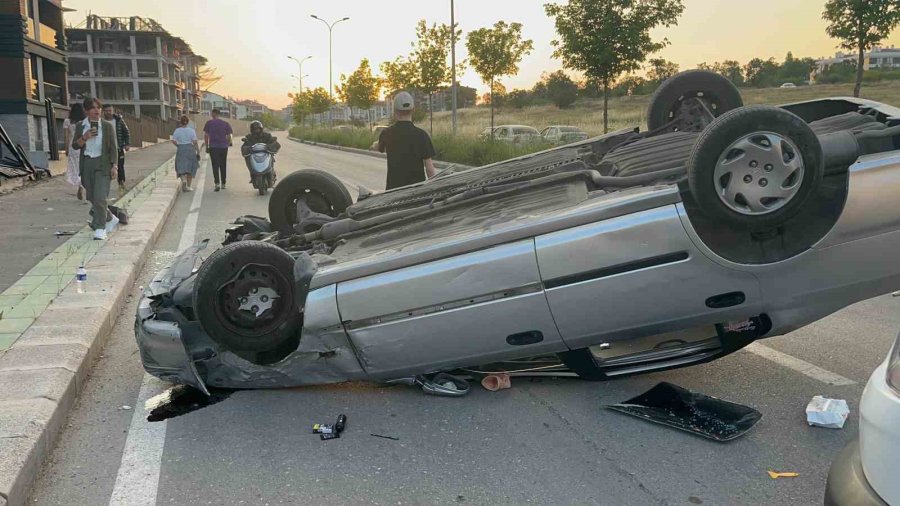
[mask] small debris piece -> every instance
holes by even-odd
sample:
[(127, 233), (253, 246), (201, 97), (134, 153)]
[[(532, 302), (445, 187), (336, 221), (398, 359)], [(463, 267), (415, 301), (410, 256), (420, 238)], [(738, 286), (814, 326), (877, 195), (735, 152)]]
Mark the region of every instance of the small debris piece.
[(799, 473), (795, 472), (779, 472), (768, 470), (767, 472), (771, 479), (786, 478), (794, 478), (799, 477)]
[(510, 388), (511, 386), (510, 375), (506, 373), (494, 373), (486, 376), (482, 379), (481, 383), (484, 388), (490, 391), (496, 391)]
[(371, 433), (370, 436), (386, 439), (397, 441), (400, 439), (395, 437), (383, 435)]
[(71, 231), (56, 231), (54, 235), (57, 237), (64, 236), (71, 236), (75, 235), (75, 232)]
[(809, 425), (830, 428), (841, 429), (849, 416), (849, 408), (846, 401), (841, 399), (832, 399), (821, 396), (814, 396), (806, 408), (807, 421)]
[(121, 410), (131, 410), (132, 408), (133, 407), (126, 405), (124, 405), (119, 408)]

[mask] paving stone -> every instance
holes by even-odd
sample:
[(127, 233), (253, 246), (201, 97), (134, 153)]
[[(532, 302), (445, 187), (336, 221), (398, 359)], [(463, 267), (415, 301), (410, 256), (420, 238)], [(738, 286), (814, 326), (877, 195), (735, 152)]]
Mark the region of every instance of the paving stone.
[(65, 413), (58, 409), (58, 403), (43, 398), (21, 401), (0, 401), (0, 456), (0, 492), (6, 497), (9, 504), (23, 504), (34, 479), (40, 471), (41, 464), (49, 454), (53, 442), (65, 418)]
[(44, 369), (40, 370), (20, 371), (0, 371), (0, 382), (4, 387), (0, 392), (0, 402), (5, 401), (23, 400), (45, 398), (58, 402), (70, 396), (74, 396), (75, 390), (74, 373), (63, 369)]
[(11, 347), (14, 342), (19, 338), (21, 334), (17, 333), (4, 333), (0, 335), (0, 350), (5, 350)]
[(21, 371), (60, 368), (76, 373), (82, 368), (82, 363), (88, 352), (88, 348), (82, 345), (73, 344), (42, 346), (19, 346), (15, 343), (0, 360), (0, 371)]
[(24, 331), (33, 323), (34, 319), (32, 318), (4, 318), (0, 320), (0, 334), (11, 334), (20, 333)]

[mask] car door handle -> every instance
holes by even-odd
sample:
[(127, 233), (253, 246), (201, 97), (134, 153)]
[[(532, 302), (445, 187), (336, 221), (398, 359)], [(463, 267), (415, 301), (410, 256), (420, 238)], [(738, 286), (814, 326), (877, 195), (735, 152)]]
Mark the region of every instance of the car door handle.
[(717, 309), (731, 307), (739, 305), (745, 302), (746, 298), (745, 293), (738, 291), (736, 292), (731, 292), (710, 297), (706, 299), (706, 306), (710, 308)]

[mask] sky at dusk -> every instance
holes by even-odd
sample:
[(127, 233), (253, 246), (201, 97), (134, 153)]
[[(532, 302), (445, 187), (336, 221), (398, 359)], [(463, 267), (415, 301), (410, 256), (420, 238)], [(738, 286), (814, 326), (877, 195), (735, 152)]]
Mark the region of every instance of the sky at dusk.
[[(296, 89), (298, 66), (286, 56), (314, 56), (303, 64), (304, 87), (328, 86), (328, 30), (322, 22), (310, 18), (310, 13), (331, 21), (347, 16), (351, 19), (333, 27), (333, 78), (336, 85), (340, 74), (350, 74), (364, 57), (369, 59), (375, 69), (382, 62), (410, 52), (417, 20), (450, 24), (449, 0), (315, 0), (63, 0), (63, 6), (76, 10), (66, 14), (67, 23), (76, 27), (88, 12), (102, 16), (138, 16), (156, 19), (172, 34), (182, 37), (224, 77), (210, 91), (241, 98), (254, 98), (276, 109), (289, 104), (287, 93)], [(682, 69), (694, 68), (697, 63), (733, 59), (744, 63), (751, 58), (773, 56), (780, 61), (789, 50), (797, 57), (834, 55), (837, 42), (824, 35), (825, 23), (820, 17), (826, 0), (683, 0), (686, 7), (677, 27), (655, 30), (654, 35), (671, 41), (671, 45), (657, 54), (679, 64)], [(503, 78), (508, 89), (531, 87), (543, 72), (561, 68), (560, 62), (553, 59), (551, 41), (555, 36), (553, 21), (544, 14), (544, 1), (520, 0), (456, 0), (456, 20), (464, 33), (502, 21), (523, 23), (524, 37), (534, 40), (534, 51), (521, 62), (519, 75)], [(460, 84), (488, 90), (475, 73), (468, 69), (460, 78)], [(464, 39), (457, 45), (457, 58), (466, 58)], [(894, 33), (885, 44), (900, 44), (900, 33)]]

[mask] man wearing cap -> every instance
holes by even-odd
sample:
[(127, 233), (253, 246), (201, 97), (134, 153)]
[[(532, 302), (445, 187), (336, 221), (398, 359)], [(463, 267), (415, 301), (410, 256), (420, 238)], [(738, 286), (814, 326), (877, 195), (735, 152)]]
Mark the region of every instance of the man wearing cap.
[(414, 100), (410, 93), (403, 91), (396, 95), (393, 102), (394, 113), (396, 121), (393, 125), (381, 132), (378, 143), (378, 151), (387, 154), (387, 176), (386, 189), (388, 190), (420, 182), (435, 175), (435, 170), (432, 159), (435, 154), (434, 148), (428, 133), (412, 124), (412, 114), (414, 107)]

